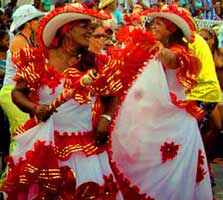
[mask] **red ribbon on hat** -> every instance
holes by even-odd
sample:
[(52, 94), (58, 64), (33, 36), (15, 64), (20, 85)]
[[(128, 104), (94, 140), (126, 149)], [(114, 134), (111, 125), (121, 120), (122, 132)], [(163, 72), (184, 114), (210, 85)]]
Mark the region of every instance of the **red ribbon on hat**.
[(59, 42), (64, 36), (66, 32), (68, 32), (73, 29), (74, 26), (77, 25), (77, 21), (72, 21), (74, 22), (71, 22), (67, 24), (66, 24), (60, 29), (59, 29), (57, 34), (54, 39), (50, 45), (49, 49), (50, 48), (54, 48), (58, 47), (59, 43)]

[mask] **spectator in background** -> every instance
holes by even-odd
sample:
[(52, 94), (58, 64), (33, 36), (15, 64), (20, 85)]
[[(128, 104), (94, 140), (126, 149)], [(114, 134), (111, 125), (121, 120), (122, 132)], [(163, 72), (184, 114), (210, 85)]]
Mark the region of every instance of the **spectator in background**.
[(34, 0), (33, 5), (35, 8), (39, 10), (40, 8), (40, 0)]
[(223, 67), (223, 48), (219, 48), (218, 43), (218, 39), (216, 33), (211, 29), (210, 29), (203, 28), (199, 30), (199, 33), (207, 43), (211, 50), (212, 54), (214, 58), (215, 66), (216, 68), (220, 68)]
[[(13, 14), (13, 21), (10, 28), (10, 32), (18, 33), (12, 40), (10, 45), (10, 49), (7, 53), (6, 67), (4, 79), (3, 86), (0, 92), (0, 105), (4, 111), (9, 121), (10, 129), (10, 133), (12, 133), (16, 130), (18, 126), (24, 123), (30, 116), (24, 113), (12, 102), (11, 97), (11, 92), (14, 87), (15, 83), (13, 79), (16, 73), (16, 70), (13, 65), (11, 58), (11, 52), (15, 52), (22, 48), (27, 47), (30, 45), (34, 45), (33, 42), (35, 42), (31, 39), (31, 35), (34, 35), (34, 29), (37, 29), (38, 21), (39, 16), (40, 18), (44, 14), (31, 5), (23, 5), (18, 8)], [(13, 149), (15, 143), (11, 142), (11, 148)], [(5, 174), (3, 174), (1, 179), (4, 179)]]
[[(218, 45), (218, 40), (217, 36), (213, 30), (211, 29), (201, 29), (200, 28), (199, 33), (207, 43), (210, 48), (211, 51), (214, 59), (215, 68), (217, 73), (217, 75), (221, 88), (222, 92), (223, 90), (223, 48), (219, 48)], [(214, 110), (213, 114), (216, 121), (219, 129), (222, 129), (222, 126), (223, 112), (220, 111), (223, 109), (222, 107), (222, 103), (219, 103)], [(222, 113), (222, 117), (221, 114)]]
[(205, 9), (203, 0), (196, 0), (192, 2), (194, 3), (193, 4), (194, 10), (193, 17), (196, 17), (202, 19), (203, 17), (203, 13), (204, 9)]
[(205, 19), (212, 20), (220, 20), (219, 16), (216, 14), (214, 6), (212, 0), (204, 0), (204, 8), (205, 6), (203, 18)]
[[(212, 54), (206, 42), (204, 42), (211, 38), (205, 38), (205, 41), (200, 35), (196, 34), (194, 43), (190, 44), (189, 45), (190, 50), (197, 56), (198, 56), (200, 60), (202, 65), (198, 78), (198, 83), (191, 91), (187, 96), (187, 99), (192, 100), (196, 100), (200, 107), (204, 109), (206, 113), (205, 117), (201, 120), (199, 122), (199, 127), (202, 135), (205, 136), (206, 132), (207, 121), (208, 121), (211, 115), (211, 114), (218, 102), (221, 102), (221, 92), (219, 82), (216, 74), (215, 65)], [(221, 128), (220, 124), (218, 128)]]
[[(9, 151), (10, 137), (8, 121), (6, 116), (3, 110), (0, 105), (0, 155), (0, 176), (1, 176), (5, 169), (6, 165), (5, 158), (9, 155)], [(0, 180), (0, 187), (2, 184), (2, 180)], [(4, 200), (1, 197), (0, 195), (0, 200)]]
[[(0, 107), (0, 152), (2, 153), (2, 157), (0, 159), (0, 176), (1, 176), (3, 171), (4, 171), (6, 164), (4, 161), (6, 156), (8, 156), (9, 152), (10, 135), (9, 130), (9, 126), (7, 118), (1, 106)], [(9, 35), (7, 31), (5, 30), (0, 30), (0, 90), (1, 88), (3, 83), (3, 79), (5, 74), (6, 56), (6, 53), (9, 47)], [(1, 184), (1, 179), (0, 181), (0, 186)]]
[(214, 7), (216, 14), (220, 17), (222, 17), (222, 10), (221, 6), (222, 4), (220, 0), (215, 0), (214, 2), (213, 0)]
[(17, 3), (17, 0), (12, 0), (7, 4), (5, 5), (4, 10), (5, 8), (5, 13), (10, 20), (11, 20), (13, 12), (15, 11)]
[(118, 5), (118, 1), (116, 0), (100, 0), (98, 8), (102, 10), (104, 12), (111, 14), (112, 18), (113, 19), (105, 20), (107, 21), (103, 22), (103, 25), (108, 26), (109, 26), (113, 29), (118, 29), (118, 25), (119, 25), (123, 24), (121, 12), (117, 9)]
[(178, 2), (178, 6), (183, 8), (187, 10), (191, 13), (192, 17), (195, 13), (195, 10), (193, 5), (191, 1), (192, 0), (181, 0)]
[(213, 29), (217, 36), (218, 43), (218, 47), (221, 48), (223, 48), (223, 24), (220, 23), (220, 24), (213, 25), (211, 28)]
[(0, 9), (0, 29), (3, 30), (8, 30), (10, 26), (10, 22), (8, 17), (5, 13), (4, 9)]
[(63, 0), (57, 0), (54, 5), (54, 8), (61, 7), (65, 6), (65, 1)]
[(46, 12), (50, 11), (51, 9), (52, 1), (50, 0), (40, 0), (40, 7), (39, 7), (41, 11)]
[(6, 57), (6, 53), (9, 47), (9, 35), (7, 31), (5, 30), (1, 30), (0, 28), (0, 90), (3, 84), (3, 81), (5, 73)]
[(13, 79), (16, 73), (16, 69), (13, 66), (11, 59), (11, 52), (17, 51), (21, 48), (25, 48), (26, 47), (35, 45), (34, 37), (38, 24), (38, 18), (44, 14), (31, 5), (23, 5), (16, 10), (13, 15), (13, 21), (10, 28), (11, 32), (17, 33), (13, 39), (10, 45), (10, 50), (7, 54), (6, 71), (3, 86), (0, 92), (0, 103), (9, 120), (10, 126), (10, 132), (13, 133), (20, 124), (24, 123), (24, 121), (28, 119), (28, 115), (20, 111), (14, 104), (11, 99), (11, 92), (14, 87), (15, 83)]

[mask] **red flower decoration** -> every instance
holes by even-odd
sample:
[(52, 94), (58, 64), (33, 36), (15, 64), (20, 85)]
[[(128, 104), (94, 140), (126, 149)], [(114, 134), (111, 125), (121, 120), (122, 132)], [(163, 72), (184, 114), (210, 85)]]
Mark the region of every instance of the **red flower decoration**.
[(198, 157), (197, 171), (196, 178), (196, 183), (200, 183), (204, 178), (204, 175), (207, 173), (204, 168), (204, 155), (203, 155), (201, 150), (199, 148)]
[(114, 180), (112, 175), (108, 176), (105, 176), (103, 177), (104, 181), (104, 187), (103, 185), (100, 189), (100, 195), (101, 199), (112, 200), (116, 200), (116, 197), (118, 193), (117, 183)]
[(167, 161), (168, 160), (173, 160), (174, 156), (175, 158), (177, 154), (179, 149), (180, 145), (176, 144), (173, 142), (167, 143), (169, 142), (165, 142), (161, 147), (160, 149), (162, 156), (162, 161), (163, 163)]

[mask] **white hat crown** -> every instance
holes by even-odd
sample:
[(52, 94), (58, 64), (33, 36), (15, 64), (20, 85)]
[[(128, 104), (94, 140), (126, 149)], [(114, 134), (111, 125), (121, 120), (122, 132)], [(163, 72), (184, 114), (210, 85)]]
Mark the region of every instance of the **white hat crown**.
[(10, 28), (10, 31), (13, 32), (23, 25), (27, 22), (33, 19), (40, 17), (44, 15), (44, 13), (36, 9), (34, 6), (30, 5), (27, 4), (27, 5), (20, 6), (20, 7), (16, 9), (12, 16), (13, 21)]

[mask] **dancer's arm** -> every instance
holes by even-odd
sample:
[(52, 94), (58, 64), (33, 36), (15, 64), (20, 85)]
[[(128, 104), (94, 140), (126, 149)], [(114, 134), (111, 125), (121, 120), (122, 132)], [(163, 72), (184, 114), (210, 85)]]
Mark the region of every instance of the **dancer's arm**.
[(47, 105), (42, 105), (37, 104), (29, 99), (28, 97), (29, 91), (26, 81), (22, 80), (19, 80), (16, 85), (14, 89), (12, 91), (12, 99), (15, 104), (23, 111), (32, 114), (30, 115), (34, 115), (41, 121), (45, 121), (51, 116), (52, 112), (49, 108), (49, 106)]
[(178, 67), (176, 54), (170, 49), (165, 47), (164, 46), (162, 43), (163, 42), (157, 41), (155, 45), (152, 47), (150, 51), (153, 51), (155, 48), (157, 51), (157, 57), (161, 62), (164, 67), (172, 69), (176, 69)]
[(99, 120), (98, 125), (96, 131), (96, 140), (99, 145), (101, 145), (105, 144), (108, 140), (111, 120), (116, 109), (118, 104), (118, 97), (101, 97), (103, 105), (104, 105), (104, 112), (101, 116)]

